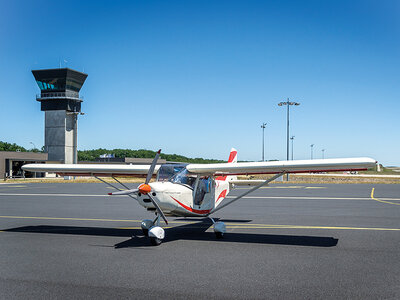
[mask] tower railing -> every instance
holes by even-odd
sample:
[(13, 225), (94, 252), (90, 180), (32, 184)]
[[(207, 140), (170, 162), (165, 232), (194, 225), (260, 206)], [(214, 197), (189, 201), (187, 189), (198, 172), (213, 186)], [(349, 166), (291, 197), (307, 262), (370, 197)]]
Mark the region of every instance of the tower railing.
[(67, 98), (77, 100), (84, 100), (82, 99), (84, 98), (77, 93), (71, 92), (47, 92), (45, 93), (37, 94), (36, 97), (37, 100), (43, 100), (47, 98), (50, 99), (65, 99)]

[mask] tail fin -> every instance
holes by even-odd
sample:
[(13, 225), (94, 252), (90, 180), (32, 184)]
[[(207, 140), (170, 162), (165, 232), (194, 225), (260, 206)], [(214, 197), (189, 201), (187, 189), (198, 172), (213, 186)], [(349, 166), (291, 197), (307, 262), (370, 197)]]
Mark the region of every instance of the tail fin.
[[(230, 154), (229, 156), (228, 163), (237, 163), (237, 150), (235, 148), (231, 148)], [(225, 176), (228, 178), (226, 179), (228, 182), (232, 180), (237, 180), (237, 176)]]
[[(233, 180), (237, 180), (237, 176), (219, 176), (215, 178), (216, 183), (215, 198), (215, 207), (217, 207), (228, 194), (230, 190), (230, 184), (229, 182)], [(229, 156), (228, 163), (237, 163), (237, 150), (233, 148), (232, 148)]]
[[(228, 163), (237, 163), (237, 150), (235, 148), (231, 148), (230, 154), (228, 159)], [(219, 176), (215, 179), (217, 180), (224, 181), (235, 180), (238, 178), (235, 176)]]
[(230, 154), (229, 156), (228, 163), (236, 163), (237, 161), (237, 150), (235, 148), (231, 148)]

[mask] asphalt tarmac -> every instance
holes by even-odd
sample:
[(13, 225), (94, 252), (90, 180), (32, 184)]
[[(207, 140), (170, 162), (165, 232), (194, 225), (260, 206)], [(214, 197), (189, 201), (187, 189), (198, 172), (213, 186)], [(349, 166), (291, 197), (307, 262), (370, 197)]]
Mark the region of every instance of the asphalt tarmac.
[[(166, 238), (161, 246), (153, 247), (139, 229), (141, 219), (154, 217), (129, 197), (112, 197), (105, 195), (111, 190), (103, 184), (85, 183), (22, 184), (0, 184), (0, 299), (128, 299), (143, 298), (202, 299), (400, 299), (400, 185), (337, 185), (277, 184), (261, 189), (217, 212), (215, 216), (227, 224), (227, 232), (223, 239), (216, 239), (208, 219), (169, 218), (170, 223), (166, 228)], [(246, 189), (236, 189), (230, 196), (242, 193)]]

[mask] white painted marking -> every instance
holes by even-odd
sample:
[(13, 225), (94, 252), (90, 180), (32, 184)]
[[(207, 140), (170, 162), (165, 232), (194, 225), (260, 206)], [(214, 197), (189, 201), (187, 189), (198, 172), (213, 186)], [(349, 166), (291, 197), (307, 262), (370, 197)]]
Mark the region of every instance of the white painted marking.
[[(38, 194), (30, 193), (32, 194), (25, 194), (5, 193), (0, 193), (0, 196), (29, 196), (54, 197), (111, 197), (110, 195), (104, 194)], [(113, 196), (112, 197), (113, 197), (115, 197), (119, 195)]]
[[(361, 200), (363, 201), (372, 199), (369, 197), (316, 197), (288, 196), (246, 196), (242, 198), (249, 199), (272, 199), (303, 200)], [(125, 195), (116, 195), (112, 196), (105, 194), (32, 194), (34, 193), (28, 194), (4, 193), (0, 193), (0, 196), (30, 196), (53, 197), (125, 197)], [(381, 198), (379, 199), (390, 201), (400, 201), (400, 198)], [(234, 198), (237, 196), (228, 196), (225, 198)]]
[[(247, 196), (249, 197), (244, 197), (242, 198), (255, 199), (288, 199), (309, 200), (363, 200), (363, 201), (367, 200), (371, 200), (371, 198), (365, 197), (316, 197), (312, 197), (306, 196), (308, 197), (295, 196), (297, 197), (289, 196), (251, 196), (253, 197)], [(381, 199), (395, 201), (400, 201), (400, 199), (392, 198), (379, 198)], [(235, 198), (235, 196), (228, 196), (225, 198)]]

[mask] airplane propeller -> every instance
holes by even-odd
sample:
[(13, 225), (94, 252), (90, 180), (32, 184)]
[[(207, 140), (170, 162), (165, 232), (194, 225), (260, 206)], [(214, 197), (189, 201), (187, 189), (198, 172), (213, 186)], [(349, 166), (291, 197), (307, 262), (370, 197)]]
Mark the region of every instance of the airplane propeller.
[(146, 177), (145, 183), (139, 185), (138, 188), (134, 189), (127, 190), (110, 193), (107, 194), (110, 195), (129, 195), (135, 193), (140, 193), (144, 195), (147, 195), (152, 202), (155, 207), (157, 211), (167, 224), (168, 224), (168, 222), (164, 214), (156, 201), (151, 193), (151, 186), (147, 183), (149, 183), (151, 179), (161, 152), (161, 149), (159, 149), (156, 154), (153, 160)]

